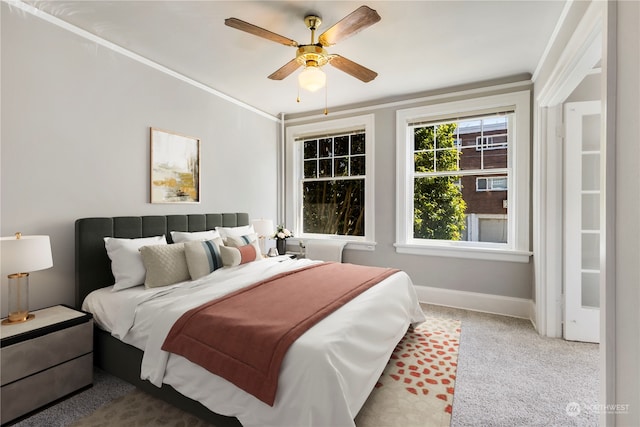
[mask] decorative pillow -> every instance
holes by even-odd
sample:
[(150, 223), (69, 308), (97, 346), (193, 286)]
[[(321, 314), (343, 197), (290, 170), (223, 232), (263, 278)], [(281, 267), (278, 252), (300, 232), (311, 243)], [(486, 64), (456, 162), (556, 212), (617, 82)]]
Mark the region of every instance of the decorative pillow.
[(261, 252), (257, 241), (255, 241), (250, 244), (242, 246), (237, 248), (233, 247), (221, 246), (219, 247), (223, 265), (226, 267), (231, 266), (235, 266), (261, 259)]
[(113, 290), (116, 291), (144, 284), (146, 272), (139, 250), (142, 246), (162, 244), (167, 244), (165, 236), (160, 236), (145, 238), (129, 239), (106, 237), (104, 238), (106, 251), (111, 261), (111, 267), (115, 282)]
[(238, 248), (242, 246), (247, 245), (257, 240), (258, 240), (256, 232), (248, 235), (238, 236), (228, 236), (225, 243), (226, 246)]
[(207, 230), (209, 231), (195, 232), (186, 232), (172, 231), (170, 234), (174, 243), (181, 243), (191, 241), (198, 241), (211, 240), (220, 237), (220, 234), (215, 230)]
[(225, 241), (230, 236), (241, 236), (250, 234), (255, 232), (253, 225), (245, 225), (247, 226), (231, 227), (216, 227), (216, 231), (220, 232), (220, 237)]
[(189, 273), (193, 281), (212, 272), (223, 266), (220, 249), (223, 244), (220, 237), (214, 239), (205, 241), (191, 241), (184, 244), (186, 259)]
[(140, 251), (146, 271), (146, 276), (144, 284), (146, 288), (151, 288), (165, 286), (184, 281), (190, 280), (190, 277), (185, 254), (184, 243), (182, 243), (167, 245), (154, 245), (141, 247)]

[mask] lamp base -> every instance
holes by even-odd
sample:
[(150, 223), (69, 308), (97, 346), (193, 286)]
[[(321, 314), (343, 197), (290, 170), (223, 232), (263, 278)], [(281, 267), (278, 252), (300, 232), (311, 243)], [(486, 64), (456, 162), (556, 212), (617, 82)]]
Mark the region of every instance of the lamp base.
[(1, 324), (4, 325), (9, 325), (23, 323), (31, 320), (35, 318), (35, 314), (27, 314), (25, 318), (25, 316), (15, 319), (10, 317), (3, 320), (2, 320)]

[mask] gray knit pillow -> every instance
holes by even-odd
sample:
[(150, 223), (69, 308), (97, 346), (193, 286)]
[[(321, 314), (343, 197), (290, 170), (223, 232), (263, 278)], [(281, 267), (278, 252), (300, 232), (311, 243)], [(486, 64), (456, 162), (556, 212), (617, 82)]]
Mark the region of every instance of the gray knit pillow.
[(183, 243), (167, 245), (155, 245), (140, 247), (140, 251), (146, 271), (146, 276), (144, 284), (146, 288), (151, 288), (165, 286), (184, 281), (190, 280), (190, 277)]

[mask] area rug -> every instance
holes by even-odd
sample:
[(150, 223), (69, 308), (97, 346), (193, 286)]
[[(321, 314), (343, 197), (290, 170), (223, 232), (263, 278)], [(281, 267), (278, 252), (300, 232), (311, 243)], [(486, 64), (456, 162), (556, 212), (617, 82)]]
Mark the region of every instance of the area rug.
[(376, 386), (355, 420), (357, 426), (367, 426), (438, 427), (450, 425), (453, 403), (461, 322), (457, 320), (428, 317), (426, 321), (412, 330), (410, 329), (396, 347)]
[[(457, 363), (460, 328), (460, 321), (448, 319), (427, 317), (427, 321), (408, 331), (396, 347), (381, 377), (355, 420), (357, 427), (397, 426), (408, 427), (445, 427), (450, 425)], [(203, 427), (211, 425), (139, 390), (135, 390), (110, 402), (90, 415), (74, 423), (71, 427), (182, 426)]]

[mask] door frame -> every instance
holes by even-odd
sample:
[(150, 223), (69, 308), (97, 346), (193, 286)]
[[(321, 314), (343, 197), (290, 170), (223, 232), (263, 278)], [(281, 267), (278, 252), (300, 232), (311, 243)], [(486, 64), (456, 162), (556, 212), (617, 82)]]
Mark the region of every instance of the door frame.
[(563, 103), (603, 57), (603, 32), (605, 8), (606, 3), (594, 1), (589, 6), (551, 73), (549, 80), (540, 91), (534, 102), (534, 121), (536, 139), (534, 143), (533, 164), (533, 183), (534, 221), (533, 245), (534, 253), (535, 315), (534, 324), (541, 335), (562, 338), (563, 304), (562, 286), (563, 282), (563, 169)]
[[(562, 134), (558, 127), (557, 110), (587, 72), (585, 64), (581, 59), (590, 55), (595, 47), (600, 49), (602, 69), (602, 138), (601, 163), (604, 173), (601, 177), (601, 204), (604, 208), (604, 214), (601, 220), (601, 231), (604, 242), (601, 246), (600, 351), (600, 402), (615, 402), (616, 392), (616, 302), (616, 260), (615, 213), (616, 209), (615, 186), (616, 79), (618, 71), (616, 65), (617, 22), (618, 6), (616, 1), (603, 2), (592, 1), (553, 70), (551, 76), (534, 101), (534, 110), (533, 187), (533, 210), (534, 290), (536, 301), (534, 305), (534, 322), (539, 333), (546, 336), (561, 337), (561, 296), (562, 272), (556, 269), (557, 256), (562, 256), (562, 246), (557, 246), (557, 235), (551, 234), (561, 226), (562, 204), (557, 201), (557, 190), (547, 177), (548, 173), (558, 173), (557, 164), (552, 157), (558, 144), (553, 144)], [(601, 411), (599, 425), (616, 425), (616, 413)]]

